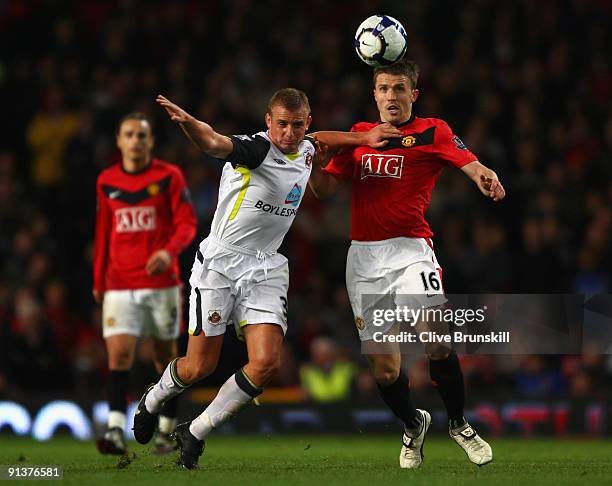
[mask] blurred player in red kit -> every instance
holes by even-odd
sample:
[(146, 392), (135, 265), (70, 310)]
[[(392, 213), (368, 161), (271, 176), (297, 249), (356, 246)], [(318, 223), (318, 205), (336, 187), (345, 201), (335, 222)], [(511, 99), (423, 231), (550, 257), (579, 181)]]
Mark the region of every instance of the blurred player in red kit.
[[(129, 388), (129, 372), (133, 364), (138, 338), (142, 336), (151, 336), (154, 344), (156, 370), (161, 373), (172, 359), (177, 356), (177, 339), (179, 334), (181, 285), (177, 257), (194, 238), (196, 231), (196, 217), (182, 172), (177, 166), (164, 161), (152, 158), (154, 140), (150, 123), (142, 113), (131, 113), (121, 118), (115, 140), (122, 156), (122, 161), (102, 171), (97, 180), (97, 205), (93, 294), (96, 301), (102, 304), (104, 336), (108, 353), (109, 375), (107, 385), (107, 397), (109, 404), (108, 430), (97, 444), (99, 451), (106, 454), (124, 454), (127, 450), (124, 434), (126, 423), (127, 396)], [(155, 447), (157, 453), (166, 453), (177, 448), (170, 436), (176, 425), (176, 400), (168, 402), (160, 415)]]
[[(403, 446), (400, 455), (400, 467), (410, 469), (417, 468), (422, 464), (424, 439), (432, 417), (426, 410), (416, 409), (411, 399), (408, 380), (401, 366), (400, 348), (392, 346), (388, 352), (367, 351), (367, 345), (373, 341), (375, 332), (387, 333), (396, 326), (395, 321), (376, 326), (372, 321), (373, 308), (380, 302), (366, 303), (363, 295), (376, 295), (394, 300), (395, 307), (406, 303), (401, 299), (417, 299), (416, 307), (429, 308), (441, 306), (446, 302), (441, 281), (442, 272), (435, 255), (431, 238), (433, 234), (425, 218), (435, 184), (444, 166), (458, 167), (472, 180), (483, 194), (495, 201), (505, 198), (505, 191), (494, 172), (481, 164), (442, 119), (415, 117), (411, 107), (418, 97), (417, 83), (419, 68), (413, 61), (404, 60), (390, 66), (374, 68), (374, 96), (381, 120), (376, 123), (356, 123), (351, 132), (362, 132), (382, 123), (390, 124), (398, 129), (397, 137), (378, 149), (367, 147), (348, 148), (336, 154), (322, 171), (313, 171), (311, 186), (316, 195), (330, 193), (337, 187), (337, 179), (352, 181), (352, 210), (351, 245), (347, 259), (347, 288), (360, 338), (364, 345), (369, 363), (383, 400), (404, 424)], [(450, 436), (464, 449), (471, 462), (481, 466), (493, 460), (491, 448), (475, 431), (464, 418), (465, 391), (462, 372), (455, 351), (440, 347), (425, 347), (429, 358), (431, 380), (438, 390), (448, 412)]]

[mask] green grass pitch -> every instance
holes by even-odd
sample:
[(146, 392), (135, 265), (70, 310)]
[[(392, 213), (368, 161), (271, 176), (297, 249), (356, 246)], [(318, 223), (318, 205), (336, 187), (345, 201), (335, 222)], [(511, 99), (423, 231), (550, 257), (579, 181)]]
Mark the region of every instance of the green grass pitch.
[[(365, 485), (448, 485), (469, 483), (502, 485), (579, 484), (612, 484), (612, 440), (530, 439), (491, 439), (495, 460), (490, 464), (479, 468), (469, 463), (463, 451), (448, 437), (438, 436), (428, 437), (425, 446), (425, 462), (418, 471), (399, 470), (398, 463), (400, 436), (363, 434), (342, 436), (314, 435), (228, 436), (215, 434), (208, 439), (204, 456), (200, 460), (200, 469), (196, 471), (183, 470), (176, 465), (176, 455), (161, 457), (150, 454), (148, 447), (131, 442), (131, 459), (127, 461), (114, 456), (100, 456), (93, 442), (79, 442), (63, 436), (41, 444), (30, 439), (0, 436), (0, 464), (57, 464), (64, 468), (63, 484), (94, 485), (140, 485), (157, 486), (166, 485), (207, 484), (227, 486), (232, 484), (291, 485), (300, 484), (329, 486), (334, 484)], [(44, 482), (28, 480), (28, 484)]]

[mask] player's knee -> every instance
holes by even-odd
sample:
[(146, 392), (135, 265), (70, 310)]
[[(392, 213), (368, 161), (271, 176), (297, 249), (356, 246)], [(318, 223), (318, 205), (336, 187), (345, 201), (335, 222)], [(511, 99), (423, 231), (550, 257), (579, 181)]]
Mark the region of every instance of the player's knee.
[(379, 385), (386, 386), (390, 385), (396, 382), (399, 376), (400, 369), (392, 366), (387, 366), (383, 365), (374, 367), (373, 371), (373, 375), (375, 380)]
[(117, 349), (109, 353), (109, 369), (114, 370), (127, 370), (131, 368), (133, 359), (133, 352), (128, 349)]
[(185, 364), (181, 368), (179, 373), (181, 380), (190, 384), (194, 383), (208, 376), (214, 372), (217, 366), (217, 361), (209, 358), (205, 358), (196, 362), (185, 358)]
[(269, 382), (276, 374), (280, 367), (280, 356), (264, 356), (249, 360), (249, 370), (258, 376), (253, 377), (257, 382), (258, 385), (263, 386)]

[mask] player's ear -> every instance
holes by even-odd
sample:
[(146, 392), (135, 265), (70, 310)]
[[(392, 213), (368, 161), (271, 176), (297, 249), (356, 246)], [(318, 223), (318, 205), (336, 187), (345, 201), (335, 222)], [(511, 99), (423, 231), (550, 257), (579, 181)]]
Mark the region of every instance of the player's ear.
[(411, 96), (413, 104), (416, 101), (419, 95), (419, 91), (418, 89), (414, 89), (413, 91), (412, 89), (412, 96)]
[(306, 132), (308, 130), (312, 122), (312, 116), (310, 115), (309, 114), (306, 120), (305, 127)]
[(269, 130), (271, 127), (271, 117), (270, 113), (266, 113), (265, 118), (266, 125)]

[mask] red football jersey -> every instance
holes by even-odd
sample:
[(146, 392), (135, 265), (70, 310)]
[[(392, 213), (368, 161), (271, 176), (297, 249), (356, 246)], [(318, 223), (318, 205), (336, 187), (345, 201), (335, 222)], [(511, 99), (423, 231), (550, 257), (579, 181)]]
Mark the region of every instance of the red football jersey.
[[(120, 162), (100, 172), (97, 182), (97, 209), (94, 266), (94, 289), (99, 291), (125, 289), (158, 288), (170, 287), (180, 283), (177, 255), (194, 239), (196, 231), (196, 217), (182, 172), (177, 166), (155, 158), (146, 168), (136, 173), (125, 172)], [(173, 257), (173, 263), (165, 273), (149, 276), (145, 269), (146, 263), (151, 255), (159, 249), (166, 249)]]
[[(433, 188), (443, 168), (450, 164), (459, 168), (478, 159), (451, 130), (447, 123), (440, 119), (412, 117), (409, 121), (397, 127), (406, 135), (402, 138), (391, 139), (386, 146), (378, 149), (362, 146), (341, 152), (330, 161), (324, 170), (339, 179), (352, 179), (352, 210), (351, 239), (361, 241), (377, 241), (397, 237), (432, 237), (433, 233), (425, 219), (425, 213), (429, 205)], [(380, 123), (361, 122), (354, 125), (350, 130), (358, 132), (367, 131)]]

